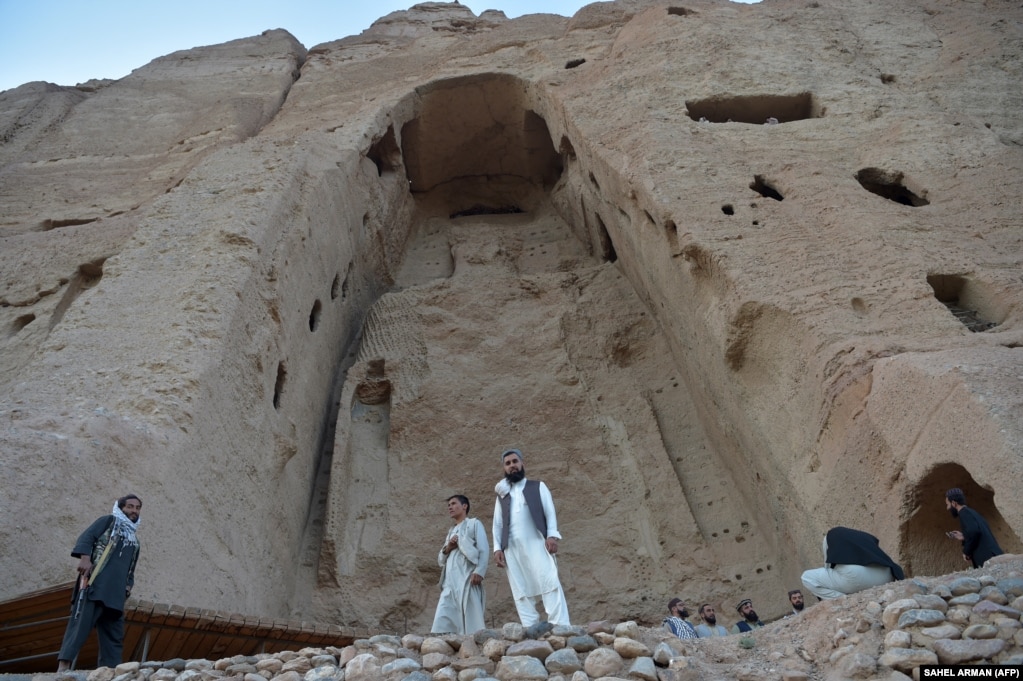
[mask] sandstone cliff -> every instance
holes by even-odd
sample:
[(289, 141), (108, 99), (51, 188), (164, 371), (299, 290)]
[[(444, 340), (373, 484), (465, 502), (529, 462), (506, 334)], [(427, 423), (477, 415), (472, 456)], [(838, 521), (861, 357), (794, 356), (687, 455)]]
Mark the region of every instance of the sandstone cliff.
[[(780, 614), (802, 568), (820, 564), (820, 534), (836, 523), (871, 530), (911, 574), (938, 574), (961, 568), (940, 493), (960, 485), (1009, 551), (1022, 550), (1023, 394), (1020, 192), (1023, 175), (1023, 9), (1001, 2), (774, 0), (748, 6), (713, 0), (623, 0), (589, 5), (573, 17), (476, 15), (456, 3), (427, 3), (383, 18), (363, 34), (306, 49), (283, 31), (168, 55), (119, 80), (66, 89), (36, 82), (0, 94), (0, 414), (2, 542), (0, 599), (69, 578), (68, 548), (81, 528), (127, 490), (145, 499), (138, 597), (254, 613), (290, 614), (397, 631), (425, 631), (432, 617), (447, 495), (464, 492), (487, 524), (503, 446), (521, 446), (529, 474), (553, 489), (564, 539), (560, 561), (573, 618), (659, 620), (669, 595), (716, 603), (723, 613), (747, 595), (765, 616)], [(485, 582), (494, 623), (513, 618), (507, 583), (495, 567)]]

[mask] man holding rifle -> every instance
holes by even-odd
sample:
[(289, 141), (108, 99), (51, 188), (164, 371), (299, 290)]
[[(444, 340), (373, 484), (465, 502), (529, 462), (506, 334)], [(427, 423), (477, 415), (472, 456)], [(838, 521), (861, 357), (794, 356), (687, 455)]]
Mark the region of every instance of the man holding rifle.
[(111, 514), (100, 517), (82, 533), (70, 555), (80, 558), (77, 571), (79, 575), (73, 598), (72, 611), (58, 658), (58, 673), (68, 670), (94, 627), (97, 631), (100, 646), (97, 667), (115, 667), (121, 663), (124, 632), (124, 605), (134, 583), (134, 571), (139, 552), (139, 543), (136, 537), (142, 503), (136, 495), (127, 495), (115, 501)]

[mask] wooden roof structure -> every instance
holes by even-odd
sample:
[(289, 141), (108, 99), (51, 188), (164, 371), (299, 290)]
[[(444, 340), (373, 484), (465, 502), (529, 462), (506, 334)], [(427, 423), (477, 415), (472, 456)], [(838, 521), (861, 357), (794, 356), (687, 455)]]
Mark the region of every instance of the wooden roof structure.
[[(367, 636), (335, 625), (242, 615), (200, 608), (156, 603), (129, 599), (125, 611), (124, 660), (211, 659), (314, 647), (350, 645), (355, 639)], [(0, 603), (0, 673), (30, 673), (55, 671), (57, 664), (57, 656), (70, 613), (74, 581), (66, 584), (34, 592)], [(90, 669), (95, 667), (98, 651), (97, 636), (93, 633), (79, 654), (76, 669)]]

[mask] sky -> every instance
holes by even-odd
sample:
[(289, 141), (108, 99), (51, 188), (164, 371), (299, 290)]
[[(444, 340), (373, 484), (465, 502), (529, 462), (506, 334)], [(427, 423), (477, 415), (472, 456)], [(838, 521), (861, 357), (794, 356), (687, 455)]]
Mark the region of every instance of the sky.
[[(375, 20), (391, 12), (412, 7), (416, 0), (0, 0), (0, 92), (39, 79), (60, 85), (73, 85), (96, 78), (118, 79), (158, 57), (177, 51), (256, 35), (268, 29), (285, 28), (307, 48), (362, 32)], [(488, 9), (500, 9), (510, 18), (541, 12), (571, 16), (590, 0), (460, 0), (477, 15)]]

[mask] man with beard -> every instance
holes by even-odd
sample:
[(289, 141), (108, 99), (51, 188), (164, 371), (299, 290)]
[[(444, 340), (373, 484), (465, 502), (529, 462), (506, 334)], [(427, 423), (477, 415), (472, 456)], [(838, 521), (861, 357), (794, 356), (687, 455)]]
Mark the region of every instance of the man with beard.
[(485, 628), (484, 616), (485, 598), (482, 583), (489, 560), (489, 549), (483, 524), (477, 519), (467, 517), (470, 507), (469, 499), (463, 495), (454, 495), (447, 500), (448, 513), (455, 524), (448, 532), (444, 543), (438, 555), (438, 562), (442, 569), (440, 582), (442, 589), (431, 631), (437, 633), (471, 634)]
[(668, 609), (671, 616), (663, 620), (662, 625), (666, 627), (675, 635), (681, 639), (693, 639), (697, 638), (697, 634), (694, 628), (687, 620), (689, 613), (682, 600), (678, 598), (672, 598), (668, 605)]
[(698, 611), (703, 622), (695, 627), (695, 632), (699, 638), (704, 638), (725, 636), (729, 633), (725, 627), (717, 624), (715, 610), (710, 604), (702, 604)]
[(753, 608), (752, 603), (750, 599), (743, 599), (737, 606), (736, 610), (744, 619), (736, 623), (731, 629), (731, 633), (747, 633), (753, 631), (753, 629), (763, 627), (764, 623), (759, 620), (759, 617)]
[(548, 487), (542, 481), (525, 479), (524, 456), (519, 449), (507, 449), (501, 457), (505, 477), (494, 487), (497, 495), (492, 526), (495, 562), (499, 567), (506, 568), (513, 598), (522, 625), (528, 627), (540, 621), (535, 602), (542, 600), (550, 625), (571, 625), (565, 595), (559, 580), (556, 557), (561, 536), (558, 531), (554, 503)]
[(962, 542), (963, 559), (972, 564), (974, 568), (979, 568), (989, 559), (1003, 553), (984, 518), (974, 510), (966, 506), (965, 493), (959, 488), (952, 488), (947, 491), (945, 497), (946, 507), (952, 516), (959, 519), (961, 530), (946, 533), (948, 537)]
[(121, 663), (124, 632), (124, 606), (134, 584), (134, 572), (139, 552), (139, 543), (136, 537), (142, 502), (136, 495), (127, 495), (114, 502), (111, 514), (100, 517), (80, 535), (70, 555), (80, 559), (77, 568), (79, 579), (74, 593), (72, 611), (58, 657), (58, 673), (68, 671), (93, 628), (97, 630), (99, 645), (98, 667), (115, 667)]
[(788, 614), (784, 616), (786, 618), (797, 615), (804, 610), (804, 599), (801, 590), (796, 589), (788, 592), (788, 596), (792, 611)]
[(826, 533), (822, 545), (826, 566), (805, 571), (801, 577), (803, 585), (820, 599), (831, 599), (854, 593), (895, 580), (905, 579), (903, 570), (880, 548), (878, 539), (866, 532), (843, 527), (834, 527)]

